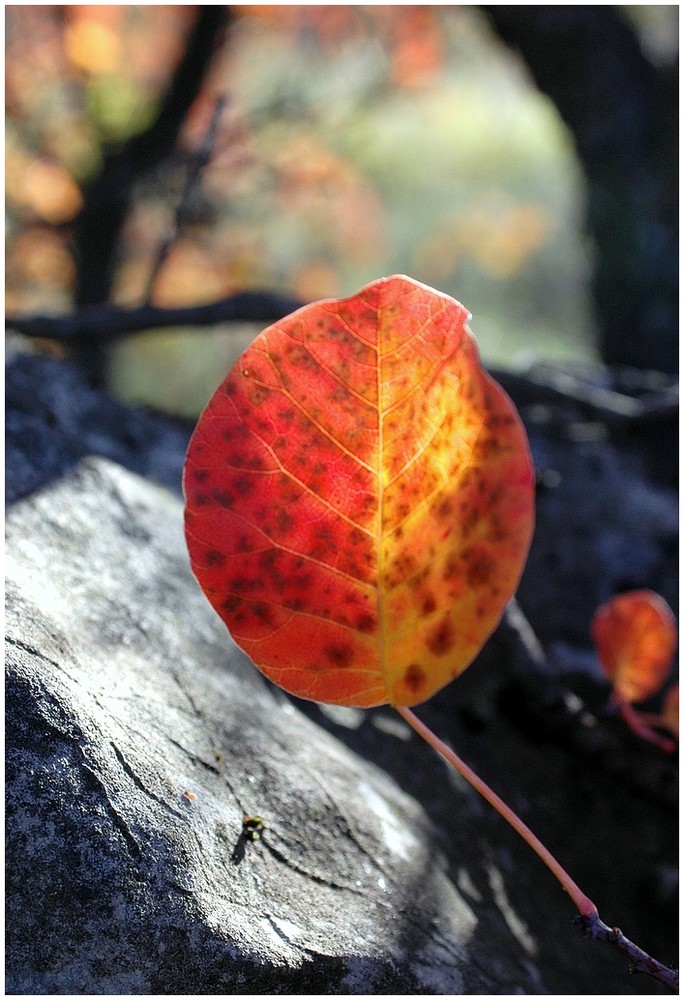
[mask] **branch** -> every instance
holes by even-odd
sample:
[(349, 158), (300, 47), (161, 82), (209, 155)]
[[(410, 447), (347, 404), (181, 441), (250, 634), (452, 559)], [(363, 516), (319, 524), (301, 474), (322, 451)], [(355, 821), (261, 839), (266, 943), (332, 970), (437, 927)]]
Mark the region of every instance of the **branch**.
[(148, 280), (144, 302), (150, 304), (156, 281), (171, 248), (189, 221), (191, 204), (199, 185), (202, 171), (210, 162), (216, 140), (220, 118), (227, 102), (224, 95), (217, 97), (213, 114), (206, 133), (200, 144), (193, 154), (188, 158), (186, 175), (181, 197), (176, 209), (173, 227), (160, 246)]
[(634, 396), (595, 384), (585, 379), (545, 364), (535, 364), (522, 373), (512, 372), (497, 372), (496, 377), (509, 392), (518, 395), (521, 389), (536, 392), (537, 398), (544, 397), (551, 402), (564, 401), (574, 404), (591, 413), (595, 419), (602, 420), (608, 424), (643, 423), (676, 417), (678, 413), (678, 384), (673, 380), (661, 389), (648, 391), (639, 396)]
[(301, 307), (303, 303), (286, 295), (267, 291), (245, 291), (205, 305), (175, 308), (166, 308), (149, 305), (126, 309), (106, 305), (85, 307), (72, 314), (57, 316), (22, 314), (7, 317), (7, 327), (28, 337), (53, 340), (65, 345), (77, 345), (95, 340), (103, 343), (117, 340), (145, 330), (183, 326), (198, 327), (227, 322), (273, 322)]
[(575, 918), (575, 923), (581, 927), (587, 937), (606, 942), (627, 957), (630, 963), (630, 972), (647, 974), (659, 981), (673, 992), (678, 994), (679, 984), (678, 971), (662, 964), (653, 958), (627, 938), (618, 927), (611, 928), (607, 925), (596, 914), (592, 916), (579, 916)]
[(569, 895), (579, 913), (576, 920), (590, 937), (606, 941), (618, 949), (630, 959), (630, 972), (645, 972), (674, 991), (678, 993), (678, 972), (660, 963), (626, 938), (618, 928), (611, 929), (601, 921), (595, 904), (578, 886), (554, 856), (510, 807), (445, 743), (440, 739), (407, 707), (395, 706), (396, 710), (414, 730), (420, 736), (496, 810), (522, 838), (540, 858)]
[(540, 90), (549, 96), (572, 132), (577, 152), (587, 178), (587, 223), (597, 250), (592, 281), (602, 359), (607, 363), (676, 372), (678, 355), (678, 205), (678, 70), (677, 65), (655, 66), (645, 55), (636, 32), (618, 5), (481, 5), (501, 39), (524, 58)]
[(85, 205), (76, 220), (74, 246), (77, 269), (76, 301), (80, 307), (108, 301), (120, 231), (128, 211), (133, 188), (141, 176), (147, 174), (172, 154), (188, 111), (200, 90), (222, 30), (232, 17), (230, 9), (223, 6), (198, 5), (196, 23), (189, 33), (185, 52), (161, 100), (157, 117), (147, 130), (131, 137), (121, 148), (109, 151), (100, 174), (84, 189)]

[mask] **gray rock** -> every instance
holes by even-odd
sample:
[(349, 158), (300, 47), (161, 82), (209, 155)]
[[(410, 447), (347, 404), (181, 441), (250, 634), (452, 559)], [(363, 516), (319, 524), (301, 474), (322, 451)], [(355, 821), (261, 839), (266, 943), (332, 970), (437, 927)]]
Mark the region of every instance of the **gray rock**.
[[(56, 484), (13, 507), (7, 530), (7, 991), (32, 994), (379, 993), (547, 993), (502, 918), (487, 947), (496, 958), (489, 972), (487, 954), (475, 954), (470, 944), (478, 921), (476, 898), (453, 885), (424, 813), (385, 773), (345, 748), (267, 684), (231, 642), (190, 576), (181, 531), (179, 499), (104, 460), (93, 458)], [(259, 841), (243, 837), (243, 812), (263, 817), (266, 827)]]

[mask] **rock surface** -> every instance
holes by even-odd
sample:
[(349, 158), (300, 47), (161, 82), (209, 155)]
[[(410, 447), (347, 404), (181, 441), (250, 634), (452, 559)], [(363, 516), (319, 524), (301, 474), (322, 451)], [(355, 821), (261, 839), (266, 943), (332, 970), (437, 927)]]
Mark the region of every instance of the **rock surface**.
[[(354, 755), (271, 689), (229, 641), (190, 577), (182, 538), (180, 501), (104, 460), (93, 460), (11, 512), (7, 542), (8, 652), (8, 988), (11, 993), (368, 993), (381, 992), (498, 993), (537, 985), (513, 957), (493, 975), (469, 947), (477, 920), (471, 902), (451, 883), (420, 808), (377, 768)], [(243, 837), (242, 812), (264, 816), (267, 827), (259, 841)]]
[[(573, 907), (530, 851), (470, 789), (454, 778), (391, 710), (335, 710), (286, 698), (264, 681), (231, 642), (191, 577), (182, 540), (180, 498), (121, 466), (178, 491), (187, 429), (91, 391), (73, 368), (38, 357), (19, 356), (8, 371), (8, 485), (12, 501), (7, 524), (7, 993), (658, 994), (665, 990), (646, 977), (629, 977), (623, 957), (585, 939), (572, 927)], [(536, 662), (512, 625), (501, 629), (462, 678), (418, 710), (520, 813), (597, 903), (603, 916), (664, 962), (676, 958), (676, 772), (673, 762), (631, 739), (601, 708), (606, 692), (580, 625), (596, 595), (614, 588), (620, 572), (609, 553), (624, 553), (640, 585), (662, 585), (673, 604), (676, 506), (672, 492), (646, 480), (637, 462), (600, 440), (545, 420), (533, 406), (528, 426), (539, 471), (560, 470), (540, 499), (538, 528), (520, 603), (554, 655)], [(243, 812), (263, 817), (267, 828), (258, 841), (243, 836)], [(602, 489), (582, 488), (586, 471), (599, 468)], [(545, 565), (552, 550), (563, 553), (561, 566)], [(115, 460), (85, 459), (90, 452)]]

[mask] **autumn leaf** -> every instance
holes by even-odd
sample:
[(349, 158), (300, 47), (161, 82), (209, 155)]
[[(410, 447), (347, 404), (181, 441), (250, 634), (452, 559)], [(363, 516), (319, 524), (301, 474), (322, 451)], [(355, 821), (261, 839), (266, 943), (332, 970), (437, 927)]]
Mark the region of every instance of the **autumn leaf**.
[(670, 671), (676, 645), (676, 629), (674, 617), (668, 605), (660, 596), (649, 590), (635, 590), (617, 596), (599, 607), (592, 622), (592, 635), (600, 661), (606, 674), (611, 681), (616, 695), (630, 703), (643, 701), (661, 689)]
[(304, 307), (261, 333), (239, 359), (202, 413), (189, 446), (184, 473), (186, 536), (194, 574), (235, 640), (265, 674), (289, 692), (312, 700), (365, 707), (386, 703), (405, 706), (420, 703), (466, 668), (494, 629), (521, 576), (533, 528), (533, 472), (524, 430), (512, 402), (480, 366), (476, 346), (467, 328), (468, 311), (457, 301), (409, 278), (398, 276), (377, 280), (350, 298), (324, 301)]

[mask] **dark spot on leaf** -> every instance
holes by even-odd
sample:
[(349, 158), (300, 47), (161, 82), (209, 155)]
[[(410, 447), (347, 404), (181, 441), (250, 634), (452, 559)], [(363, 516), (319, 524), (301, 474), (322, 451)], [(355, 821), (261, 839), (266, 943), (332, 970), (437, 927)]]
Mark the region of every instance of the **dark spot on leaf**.
[(401, 583), (414, 572), (417, 564), (415, 556), (407, 549), (397, 555), (392, 566), (392, 571), (388, 582), (390, 586), (395, 586)]
[(436, 513), (439, 518), (444, 519), (448, 518), (453, 512), (453, 504), (451, 498), (444, 498), (439, 504), (436, 509)]
[(376, 620), (371, 614), (363, 614), (357, 619), (356, 626), (359, 631), (368, 633), (374, 631), (376, 624)]
[(242, 553), (249, 552), (251, 549), (251, 544), (249, 539), (247, 535), (242, 534), (237, 538), (236, 543), (236, 551)]
[(425, 567), (420, 571), (408, 580), (408, 587), (415, 591), (419, 589), (429, 574), (429, 567)]
[(205, 565), (208, 567), (222, 565), (226, 559), (225, 553), (212, 549), (206, 553), (205, 560)]
[(293, 345), (287, 353), (287, 360), (293, 366), (309, 372), (313, 372), (318, 371), (319, 366), (315, 359), (305, 347), (298, 345)]
[(348, 536), (348, 541), (353, 545), (357, 545), (363, 542), (366, 536), (357, 528), (353, 528)]
[(266, 624), (270, 623), (272, 620), (272, 610), (269, 605), (264, 602), (256, 602), (250, 606), (253, 613), (258, 620)]
[(447, 614), (439, 625), (429, 633), (426, 639), (426, 643), (431, 652), (437, 655), (444, 655), (452, 649), (455, 643), (456, 637), (454, 628), (450, 618)]
[(446, 561), (442, 576), (445, 581), (450, 581), (458, 578), (460, 571), (460, 567), (459, 560), (455, 554), (451, 554)]
[(245, 475), (241, 475), (233, 482), (238, 493), (244, 496), (250, 494), (254, 488), (254, 483), (251, 477)]
[(413, 663), (407, 668), (404, 674), (404, 681), (407, 687), (415, 694), (425, 685), (426, 675), (423, 669), (420, 665)]
[(469, 550), (463, 553), (467, 561), (466, 577), (469, 585), (472, 587), (488, 584), (494, 574), (496, 567), (495, 561), (487, 552), (480, 551)]
[(334, 645), (325, 647), (323, 651), (330, 661), (339, 667), (343, 668), (349, 666), (353, 660), (353, 648), (349, 645)]
[[(463, 517), (461, 528), (462, 535), (465, 539), (470, 535), (477, 524), (479, 520), (479, 514), (477, 510), (473, 509)], [(465, 505), (465, 510), (467, 510), (467, 505)]]
[(233, 505), (234, 499), (232, 495), (221, 489), (216, 489), (212, 491), (212, 497), (215, 502), (224, 507), (230, 507)]
[(424, 597), (422, 608), (422, 614), (426, 616), (432, 613), (436, 609), (437, 605), (434, 595), (429, 594)]
[(295, 523), (292, 517), (285, 509), (281, 507), (276, 512), (276, 522), (279, 530), (282, 534), (286, 534), (290, 532)]
[(492, 542), (497, 543), (506, 540), (509, 534), (509, 530), (497, 515), (491, 514), (489, 520), (490, 529), (487, 534), (487, 539)]

